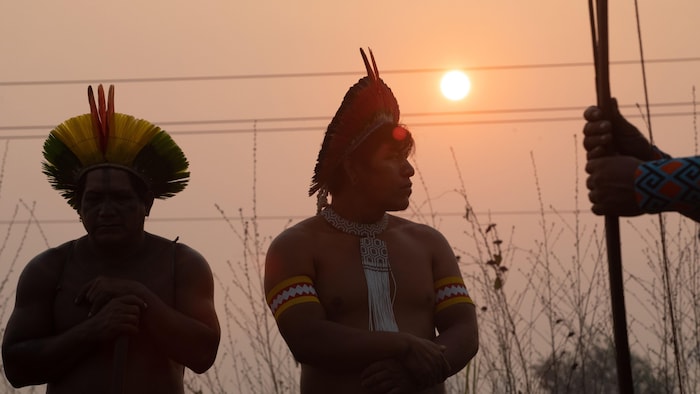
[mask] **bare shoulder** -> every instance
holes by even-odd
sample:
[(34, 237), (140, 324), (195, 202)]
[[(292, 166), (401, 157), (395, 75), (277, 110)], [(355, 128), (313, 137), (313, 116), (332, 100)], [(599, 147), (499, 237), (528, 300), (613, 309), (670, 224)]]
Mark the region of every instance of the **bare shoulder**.
[(200, 252), (184, 243), (167, 239), (153, 234), (149, 234), (156, 249), (168, 251), (174, 249), (174, 260), (177, 267), (177, 272), (181, 275), (188, 277), (197, 276), (195, 277), (208, 276), (212, 276), (212, 272), (209, 263)]
[(174, 247), (176, 256), (180, 260), (192, 260), (196, 262), (206, 263), (206, 260), (200, 252), (184, 243), (177, 240), (170, 240), (157, 235), (151, 234), (147, 234), (151, 237), (157, 249)]
[(184, 261), (190, 262), (194, 264), (203, 265), (208, 266), (209, 265), (205, 257), (197, 250), (184, 243), (177, 242), (175, 246), (177, 255), (179, 260)]
[(175, 246), (178, 265), (179, 267), (179, 271), (187, 275), (192, 275), (192, 277), (200, 277), (204, 276), (208, 278), (212, 278), (213, 274), (209, 263), (206, 259), (200, 252), (186, 244), (177, 242)]
[(313, 242), (322, 231), (327, 228), (325, 221), (322, 217), (317, 215), (308, 218), (284, 230), (274, 238), (270, 246), (269, 250), (272, 251), (292, 249), (299, 249), (299, 245), (304, 245)]
[(321, 216), (315, 216), (306, 219), (286, 229), (274, 238), (267, 251), (265, 262), (265, 287), (268, 289), (283, 280), (296, 276), (305, 276), (314, 277), (314, 256), (319, 236), (329, 228)]
[(42, 278), (47, 279), (57, 277), (61, 274), (65, 262), (70, 256), (73, 241), (69, 241), (59, 246), (50, 248), (40, 253), (30, 260), (24, 268), (20, 277), (20, 282), (30, 278), (38, 280)]
[(445, 236), (438, 230), (428, 225), (411, 221), (403, 218), (392, 216), (391, 218), (389, 230), (395, 232), (394, 236), (406, 245), (419, 248), (428, 252), (431, 257), (433, 274), (434, 278), (442, 278), (448, 276), (457, 276), (461, 275), (455, 253)]
[(17, 306), (23, 306), (38, 303), (43, 303), (52, 299), (57, 285), (61, 277), (66, 261), (70, 255), (72, 246), (72, 242), (67, 242), (59, 246), (47, 249), (30, 260), (23, 269), (18, 279), (16, 298)]
[(389, 230), (401, 233), (413, 238), (422, 243), (425, 242), (435, 243), (440, 246), (444, 246), (447, 244), (447, 240), (441, 232), (433, 227), (426, 224), (420, 223), (396, 216), (390, 214), (390, 223)]

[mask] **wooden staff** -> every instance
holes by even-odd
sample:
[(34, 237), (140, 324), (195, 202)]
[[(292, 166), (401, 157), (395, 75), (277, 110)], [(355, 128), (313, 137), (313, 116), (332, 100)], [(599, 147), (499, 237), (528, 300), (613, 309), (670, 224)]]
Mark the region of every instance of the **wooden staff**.
[[(622, 265), (619, 220), (618, 216), (605, 215), (605, 229), (613, 323), (619, 393), (624, 394), (633, 394), (633, 382), (631, 370), (631, 360), (628, 339), (624, 293), (624, 286)], [(607, 0), (597, 0), (594, 8), (592, 0), (589, 0), (589, 10), (593, 39), (597, 101), (597, 105), (609, 118), (611, 107), (611, 97), (609, 73), (609, 60)]]
[(123, 389), (127, 365), (128, 345), (128, 336), (122, 335), (116, 339), (114, 346), (113, 363), (112, 386), (112, 394), (123, 394)]

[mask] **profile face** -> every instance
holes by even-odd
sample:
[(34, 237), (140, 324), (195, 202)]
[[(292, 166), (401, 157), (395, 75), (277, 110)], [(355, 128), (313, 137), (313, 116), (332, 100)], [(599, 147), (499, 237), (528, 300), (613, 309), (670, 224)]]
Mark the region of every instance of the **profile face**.
[(387, 211), (398, 211), (406, 209), (409, 204), (409, 198), (412, 192), (412, 186), (411, 177), (416, 173), (408, 158), (408, 153), (392, 142), (383, 142), (376, 147), (369, 157), (369, 161), (362, 165), (359, 187), (363, 188), (366, 196), (371, 200), (380, 205)]
[(137, 239), (142, 235), (145, 217), (147, 213), (146, 204), (136, 191), (130, 176), (125, 170), (107, 167), (91, 170), (85, 175), (84, 186), (79, 213), (89, 237), (101, 246), (114, 246), (125, 245)]

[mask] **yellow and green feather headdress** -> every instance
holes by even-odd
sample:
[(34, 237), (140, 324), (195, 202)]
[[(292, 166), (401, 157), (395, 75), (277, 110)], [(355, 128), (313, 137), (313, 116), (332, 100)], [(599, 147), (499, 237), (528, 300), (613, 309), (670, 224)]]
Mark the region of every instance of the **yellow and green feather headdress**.
[(114, 112), (114, 86), (110, 86), (106, 103), (103, 86), (98, 86), (98, 103), (96, 103), (92, 88), (88, 86), (88, 95), (90, 106), (90, 113), (70, 118), (52, 130), (43, 146), (43, 155), (45, 160), (42, 164), (43, 170), (53, 188), (59, 191), (72, 207), (78, 209), (77, 190), (81, 177), (92, 168), (103, 166), (110, 166), (122, 168), (139, 176), (151, 190), (155, 198), (166, 199), (185, 189), (189, 179), (188, 161), (180, 148), (166, 132), (150, 122), (128, 115)]

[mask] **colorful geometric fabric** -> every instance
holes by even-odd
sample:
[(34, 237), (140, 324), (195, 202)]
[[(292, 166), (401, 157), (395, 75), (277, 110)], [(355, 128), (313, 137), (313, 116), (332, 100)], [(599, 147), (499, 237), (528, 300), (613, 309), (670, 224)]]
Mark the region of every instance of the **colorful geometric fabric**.
[(290, 307), (303, 303), (320, 303), (317, 293), (314, 287), (311, 278), (307, 276), (295, 276), (281, 282), (268, 292), (266, 299), (275, 319), (278, 319), (280, 315)]
[(700, 157), (687, 157), (683, 158), (670, 158), (646, 162), (639, 165), (635, 173), (635, 188), (637, 203), (642, 210), (647, 213), (657, 213), (665, 211), (690, 212), (700, 209)]
[(451, 276), (435, 281), (434, 285), (436, 297), (435, 310), (436, 313), (450, 306), (461, 303), (475, 304), (474, 303), (470, 296), (462, 278), (458, 276)]

